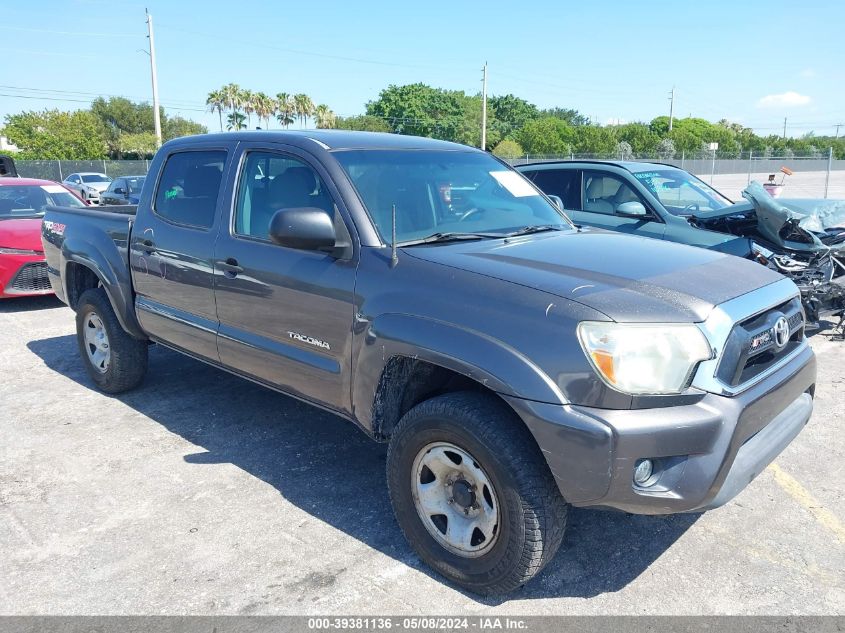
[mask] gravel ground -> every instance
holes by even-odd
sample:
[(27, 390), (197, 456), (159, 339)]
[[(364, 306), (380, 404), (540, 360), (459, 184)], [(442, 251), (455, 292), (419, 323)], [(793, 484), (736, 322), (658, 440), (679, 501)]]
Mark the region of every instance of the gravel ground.
[[(823, 198), (825, 192), (826, 172), (821, 171), (813, 172), (796, 172), (791, 176), (785, 178), (781, 198)], [(747, 185), (749, 176), (745, 174), (718, 174), (713, 176), (712, 185), (718, 190), (732, 200), (743, 202), (741, 192)], [(829, 182), (827, 184), (829, 200), (840, 200), (845, 199), (845, 170), (831, 171)], [(751, 179), (762, 183), (767, 181), (768, 173), (751, 173)], [(709, 173), (699, 173), (698, 177), (708, 183), (712, 181)], [(781, 174), (777, 173), (777, 182), (781, 181)]]
[(0, 614), (467, 614), (845, 614), (845, 442), (845, 343), (828, 340), (823, 332), (810, 340), (820, 362), (816, 409), (812, 422), (778, 460), (728, 506), (703, 515), (645, 517), (574, 509), (561, 553), (536, 580), (504, 600), (480, 600), (445, 583), (420, 563), (403, 539), (392, 517), (384, 482), (385, 450), (346, 422), (162, 348), (152, 349), (149, 375), (142, 388), (117, 398), (95, 392), (77, 357), (71, 312), (52, 298), (3, 302), (0, 312)]

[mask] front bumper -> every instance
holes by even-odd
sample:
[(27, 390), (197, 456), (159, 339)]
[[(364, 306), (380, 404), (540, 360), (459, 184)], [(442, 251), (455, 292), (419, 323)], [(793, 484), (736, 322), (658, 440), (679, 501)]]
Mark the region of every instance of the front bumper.
[[(707, 393), (695, 404), (650, 409), (610, 410), (568, 405), (564, 406), (509, 399), (536, 438), (566, 500), (576, 506), (612, 508), (639, 514), (661, 514), (702, 511), (720, 506), (732, 499), (784, 449), (807, 423), (812, 413), (816, 371), (815, 356), (808, 346), (778, 371), (740, 394), (729, 397)], [(656, 480), (647, 488), (635, 486), (633, 479), (634, 465), (641, 459), (652, 459), (656, 465)]]
[(48, 277), (45, 259), (41, 253), (33, 255), (0, 255), (0, 298), (5, 298), (51, 294), (53, 290)]

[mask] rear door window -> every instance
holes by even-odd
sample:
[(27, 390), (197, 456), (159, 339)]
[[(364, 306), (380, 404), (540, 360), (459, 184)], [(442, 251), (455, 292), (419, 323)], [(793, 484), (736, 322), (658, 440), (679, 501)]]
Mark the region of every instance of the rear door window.
[(576, 210), (581, 208), (580, 193), (580, 171), (576, 169), (544, 169), (535, 171), (528, 171), (522, 172), (527, 176), (546, 194), (560, 197), (564, 204), (564, 208)]
[(156, 192), (153, 209), (156, 214), (173, 223), (201, 228), (210, 228), (214, 223), (214, 217), (221, 186), (226, 154), (223, 150), (175, 152), (166, 159)]

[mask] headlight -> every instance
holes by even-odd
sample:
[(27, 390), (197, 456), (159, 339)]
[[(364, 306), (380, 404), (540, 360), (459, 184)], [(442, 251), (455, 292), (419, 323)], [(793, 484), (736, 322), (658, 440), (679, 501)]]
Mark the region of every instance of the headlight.
[(697, 364), (712, 357), (712, 350), (702, 331), (693, 324), (628, 324), (584, 321), (578, 325), (578, 335), (581, 345), (594, 368), (605, 382), (617, 390), (631, 394), (666, 394), (679, 393), (685, 389)]
[(0, 247), (0, 255), (43, 255), (42, 251), (31, 250)]

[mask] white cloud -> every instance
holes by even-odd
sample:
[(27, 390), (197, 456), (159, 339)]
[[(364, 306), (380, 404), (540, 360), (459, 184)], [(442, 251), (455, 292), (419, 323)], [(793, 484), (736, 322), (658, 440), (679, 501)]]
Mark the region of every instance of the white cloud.
[(811, 101), (811, 97), (792, 91), (788, 91), (783, 93), (764, 96), (757, 103), (757, 107), (762, 108), (779, 108), (801, 106), (808, 105)]

